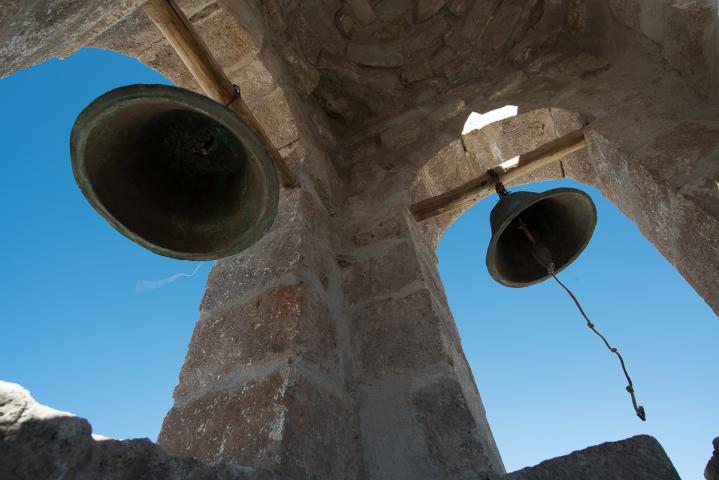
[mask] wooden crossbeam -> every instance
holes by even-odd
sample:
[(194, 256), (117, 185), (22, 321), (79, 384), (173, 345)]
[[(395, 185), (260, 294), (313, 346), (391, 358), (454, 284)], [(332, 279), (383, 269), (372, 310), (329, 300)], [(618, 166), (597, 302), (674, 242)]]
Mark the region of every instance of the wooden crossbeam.
[(517, 162), (505, 162), (495, 167), (476, 178), (462, 185), (437, 196), (423, 200), (411, 205), (410, 210), (416, 221), (421, 221), (462, 208), (492, 193), (495, 187), (497, 177), (501, 183), (508, 183), (548, 164), (555, 162), (568, 155), (586, 147), (585, 128), (581, 128), (541, 146), (534, 150), (520, 156)]
[(145, 5), (145, 12), (160, 30), (208, 97), (223, 105), (227, 105), (255, 134), (267, 148), (280, 177), (283, 187), (296, 187), (298, 182), (296, 177), (245, 103), (237, 93), (236, 88), (228, 78), (192, 25), (182, 11), (173, 0), (149, 0)]

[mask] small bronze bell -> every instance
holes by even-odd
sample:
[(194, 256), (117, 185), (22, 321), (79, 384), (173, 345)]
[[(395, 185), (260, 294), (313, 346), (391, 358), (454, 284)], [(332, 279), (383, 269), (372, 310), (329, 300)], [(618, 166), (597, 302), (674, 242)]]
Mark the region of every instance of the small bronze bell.
[(81, 113), (73, 126), (70, 145), (73, 172), (80, 189), (91, 204), (113, 227), (132, 240), (156, 253), (173, 258), (191, 260), (209, 260), (233, 255), (254, 244), (272, 224), (277, 210), (279, 190), (276, 172), (266, 148), (249, 128), (229, 109), (204, 96), (179, 88), (161, 85), (132, 85), (108, 92), (94, 101)]
[(569, 188), (558, 188), (541, 193), (517, 192), (502, 195), (490, 214), (492, 235), (487, 252), (486, 262), (489, 272), (497, 282), (510, 287), (523, 287), (532, 285), (547, 279), (550, 275), (546, 267), (535, 258), (529, 239), (520, 226), (523, 221), (539, 243), (546, 248), (554, 265), (554, 272), (559, 272), (575, 260), (587, 245), (593, 233), (597, 220), (596, 208), (590, 197), (580, 190)]

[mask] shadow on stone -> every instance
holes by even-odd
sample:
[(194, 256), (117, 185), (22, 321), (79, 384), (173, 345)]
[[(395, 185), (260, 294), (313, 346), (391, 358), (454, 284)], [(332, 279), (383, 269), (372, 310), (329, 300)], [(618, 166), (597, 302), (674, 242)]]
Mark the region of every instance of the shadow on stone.
[(118, 440), (107, 439), (97, 440), (93, 439), (91, 426), (87, 420), (45, 407), (35, 402), (26, 390), (17, 385), (0, 381), (0, 480), (39, 480), (52, 479), (97, 480), (280, 480), (273, 473), (229, 464), (207, 465), (192, 459), (181, 459), (170, 455), (148, 439)]

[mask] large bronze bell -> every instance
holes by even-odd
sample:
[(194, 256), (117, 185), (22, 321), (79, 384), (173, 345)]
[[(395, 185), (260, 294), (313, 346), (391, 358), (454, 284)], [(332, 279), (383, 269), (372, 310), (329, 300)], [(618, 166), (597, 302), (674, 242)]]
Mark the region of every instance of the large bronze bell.
[(546, 248), (554, 265), (554, 272), (558, 272), (565, 268), (577, 258), (587, 245), (593, 233), (597, 220), (596, 208), (590, 197), (580, 190), (569, 188), (559, 188), (540, 193), (525, 192), (521, 191), (502, 196), (490, 214), (492, 234), (486, 257), (487, 268), (494, 279), (505, 286), (514, 287), (526, 287), (540, 282), (551, 276), (546, 267), (533, 254), (532, 246), (525, 230), (521, 228), (522, 221), (539, 244)]
[(156, 253), (173, 258), (191, 260), (209, 260), (233, 255), (254, 244), (271, 225), (276, 214), (279, 194), (277, 175), (268, 151), (247, 126), (229, 109), (204, 96), (179, 88), (162, 85), (132, 85), (108, 92), (91, 103), (78, 117), (71, 132), (71, 157), (74, 176), (82, 192), (95, 209), (116, 229), (132, 240)]

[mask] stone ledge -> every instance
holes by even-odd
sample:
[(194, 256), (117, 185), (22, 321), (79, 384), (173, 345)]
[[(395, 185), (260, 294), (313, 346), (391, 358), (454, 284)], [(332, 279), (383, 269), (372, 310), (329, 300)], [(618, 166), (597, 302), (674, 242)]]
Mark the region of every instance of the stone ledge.
[(522, 469), (500, 477), (500, 480), (660, 480), (681, 480), (667, 455), (656, 439), (647, 435), (638, 435), (625, 440), (605, 443), (574, 452), (570, 454), (545, 461), (535, 466)]
[(107, 439), (98, 441), (93, 438), (91, 427), (87, 420), (40, 405), (19, 385), (0, 381), (0, 478), (18, 480), (40, 480), (62, 478), (72, 478), (76, 480), (108, 479), (121, 480), (281, 480), (271, 471), (243, 467), (225, 463), (207, 465), (192, 459), (180, 459), (169, 454), (148, 439), (119, 440)]

